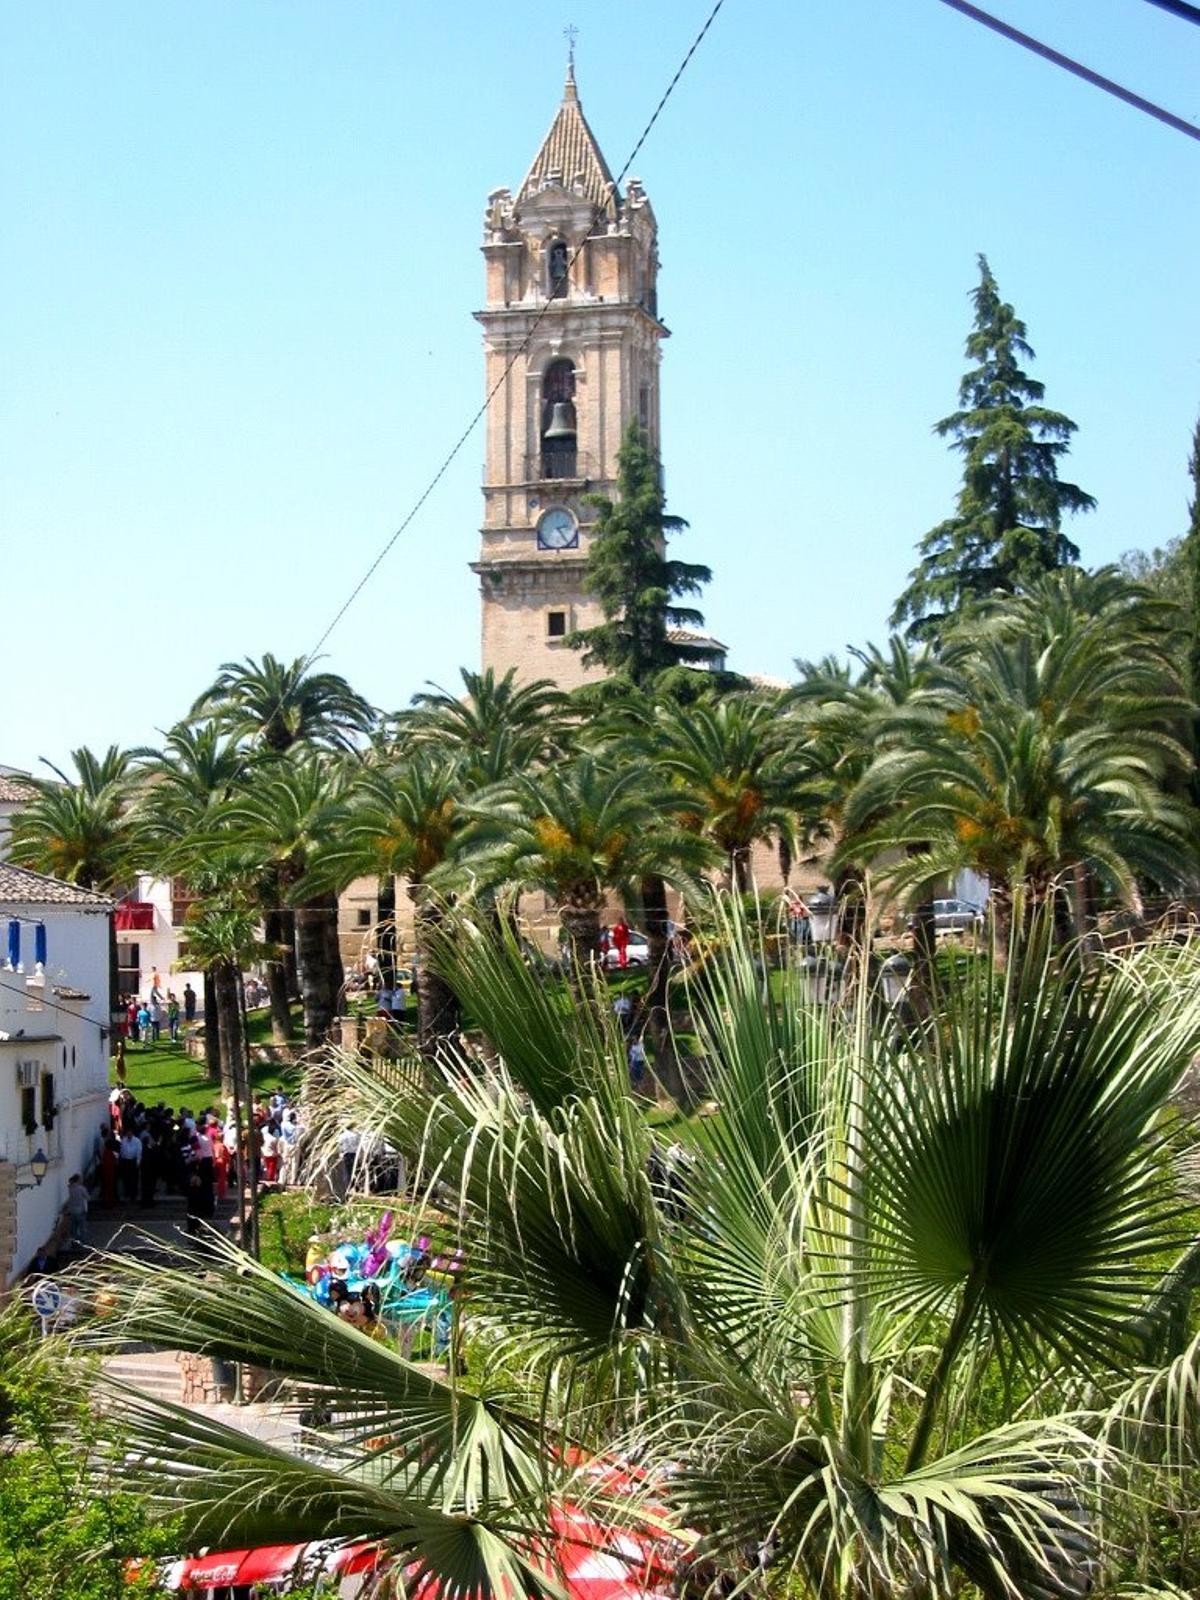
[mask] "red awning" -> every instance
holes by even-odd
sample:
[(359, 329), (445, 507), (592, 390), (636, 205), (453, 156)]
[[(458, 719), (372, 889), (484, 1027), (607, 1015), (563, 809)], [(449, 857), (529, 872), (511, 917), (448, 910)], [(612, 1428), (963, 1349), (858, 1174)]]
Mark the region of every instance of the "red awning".
[(285, 1582), (293, 1578), (310, 1579), (325, 1574), (342, 1576), (373, 1571), (378, 1563), (378, 1551), (371, 1545), (332, 1546), (326, 1543), (305, 1544), (301, 1543), (217, 1552), (159, 1564), (156, 1573), (159, 1582), (168, 1589), (183, 1591), (203, 1591), (232, 1586)]
[(115, 913), (115, 927), (117, 931), (154, 931), (154, 904), (146, 902), (127, 901), (117, 906)]
[[(570, 1600), (669, 1600), (671, 1579), (691, 1539), (670, 1531), (666, 1510), (645, 1500), (646, 1481), (640, 1470), (608, 1461), (586, 1463), (581, 1470), (598, 1488), (607, 1512), (570, 1503), (552, 1507), (549, 1518), (555, 1565), (562, 1573)], [(343, 1577), (374, 1572), (389, 1559), (374, 1543), (337, 1544), (329, 1541), (220, 1552), (158, 1564), (159, 1581), (169, 1590), (202, 1591), (227, 1586), (315, 1579), (320, 1573)], [(439, 1600), (440, 1587), (426, 1578), (412, 1591), (419, 1600)], [(619, 1527), (609, 1520), (623, 1498), (629, 1501), (628, 1516)]]

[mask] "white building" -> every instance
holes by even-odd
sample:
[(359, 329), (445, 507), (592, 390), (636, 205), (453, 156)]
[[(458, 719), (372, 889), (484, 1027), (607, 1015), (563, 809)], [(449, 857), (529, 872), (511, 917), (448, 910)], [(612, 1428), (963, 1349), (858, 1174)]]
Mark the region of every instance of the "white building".
[(149, 998), (153, 972), (160, 974), (164, 992), (173, 992), (182, 1002), (184, 986), (190, 982), (196, 992), (198, 1008), (203, 1009), (203, 976), (199, 971), (187, 968), (182, 952), (184, 920), (195, 897), (183, 890), (176, 879), (155, 879), (141, 873), (132, 892), (118, 904), (115, 917), (118, 958), (118, 994)]
[[(30, 1263), (39, 1247), (55, 1238), (65, 1204), (68, 1178), (92, 1165), (99, 1126), (106, 1116), (109, 1078), (109, 921), (114, 903), (101, 895), (0, 861), (0, 1295)], [(48, 1163), (42, 1182), (36, 1183), (33, 1162), (40, 1153)], [(10, 940), (19, 940), (19, 960), (10, 963)], [(38, 949), (44, 940), (44, 970), (37, 971)]]

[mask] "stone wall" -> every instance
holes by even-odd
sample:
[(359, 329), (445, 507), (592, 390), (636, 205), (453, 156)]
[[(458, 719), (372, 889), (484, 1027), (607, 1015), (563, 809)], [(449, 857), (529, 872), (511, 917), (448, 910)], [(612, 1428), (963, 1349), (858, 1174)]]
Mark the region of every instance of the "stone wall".
[(180, 1353), (177, 1358), (180, 1370), (181, 1387), (180, 1402), (185, 1405), (212, 1405), (231, 1401), (234, 1394), (234, 1370), (224, 1363), (217, 1363), (207, 1356), (190, 1353)]

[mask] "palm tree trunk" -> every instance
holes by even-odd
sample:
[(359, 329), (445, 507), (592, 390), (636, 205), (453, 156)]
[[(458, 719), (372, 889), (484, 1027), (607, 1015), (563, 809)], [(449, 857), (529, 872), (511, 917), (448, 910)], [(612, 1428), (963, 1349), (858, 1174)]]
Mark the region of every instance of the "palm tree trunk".
[[(931, 1000), (935, 986), (935, 969), (937, 946), (936, 917), (933, 903), (935, 886), (932, 880), (924, 885), (912, 919), (912, 946), (913, 968), (909, 999), (918, 1016), (926, 1017), (930, 1014)], [(928, 848), (925, 844), (908, 845), (905, 853), (910, 857), (920, 855)]]
[(598, 961), (600, 953), (600, 904), (581, 904), (565, 901), (559, 907), (564, 931), (567, 936), (573, 981), (588, 976)]
[(747, 893), (751, 887), (750, 856), (750, 845), (742, 844), (732, 847), (729, 853), (729, 880), (731, 889), (740, 894)]
[(303, 1005), (305, 1044), (315, 1048), (326, 1042), (337, 1010), (337, 998), (341, 980), (340, 959), (334, 966), (329, 929), (331, 918), (336, 936), (337, 896), (323, 895), (298, 906), (295, 912), (299, 974)]
[(443, 923), (443, 911), (440, 903), (421, 881), (409, 881), (408, 892), (414, 906), (414, 938), (417, 978), (417, 1025), (418, 1047), (423, 1054), (434, 1057), (444, 1042), (457, 1036), (461, 1020), (457, 998), (437, 969), (434, 938)]
[(215, 1082), (221, 1079), (221, 1066), (220, 1021), (217, 1002), (216, 981), (211, 971), (206, 970), (203, 975), (203, 1003), (205, 1059), (206, 1073)]
[(681, 1068), (670, 1019), (669, 998), (670, 960), (669, 921), (666, 884), (660, 875), (652, 875), (641, 880), (640, 888), (649, 955), (649, 976), (646, 997), (646, 1024), (654, 1054), (654, 1069), (659, 1088), (683, 1110), (691, 1109), (692, 1098)]
[(292, 946), (291, 913), (272, 907), (265, 913), (264, 922), (265, 940), (274, 953), (265, 968), (270, 1004), (273, 1042), (284, 1045), (293, 1035), (289, 997), (288, 975), (284, 953)]
[(245, 1070), (245, 1060), (239, 991), (242, 986), (241, 974), (235, 963), (223, 961), (216, 965), (213, 973), (220, 1040), (220, 1080), (222, 1093), (227, 1099), (233, 1095), (235, 1084), (241, 1083)]

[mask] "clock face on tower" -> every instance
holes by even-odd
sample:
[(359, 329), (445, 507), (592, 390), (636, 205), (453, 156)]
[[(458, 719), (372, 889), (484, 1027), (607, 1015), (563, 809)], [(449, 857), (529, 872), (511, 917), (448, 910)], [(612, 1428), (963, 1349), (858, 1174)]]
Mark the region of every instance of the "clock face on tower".
[(544, 512), (537, 525), (537, 544), (540, 549), (561, 550), (577, 548), (579, 541), (578, 525), (570, 512), (562, 508), (556, 508)]

